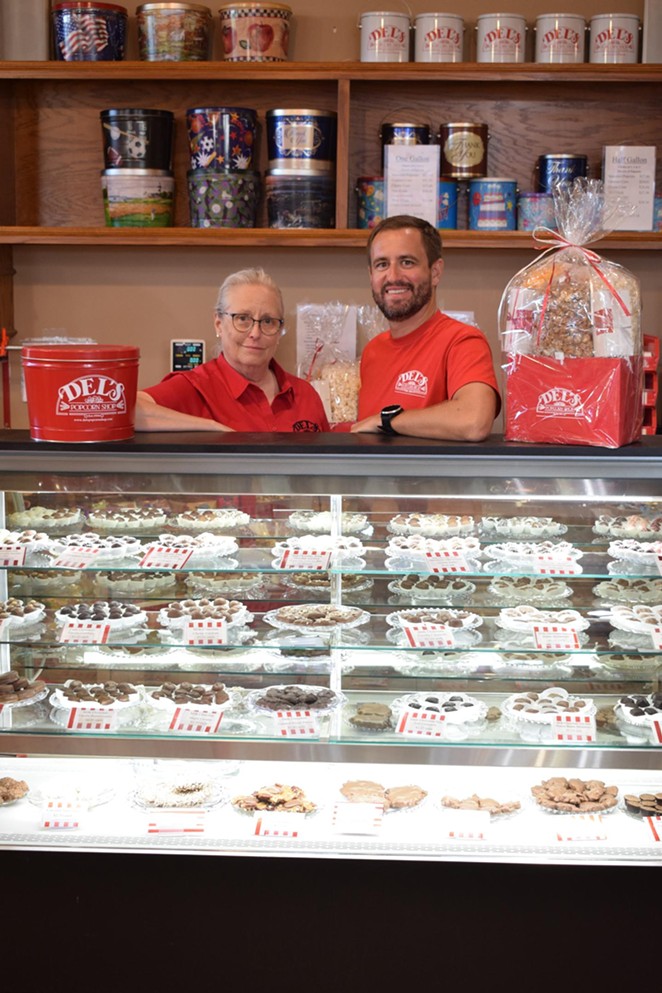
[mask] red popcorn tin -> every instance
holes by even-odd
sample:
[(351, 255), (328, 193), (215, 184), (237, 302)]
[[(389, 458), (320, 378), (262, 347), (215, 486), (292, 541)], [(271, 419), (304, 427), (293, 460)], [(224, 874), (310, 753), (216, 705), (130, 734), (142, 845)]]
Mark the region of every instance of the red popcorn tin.
[(22, 347), (22, 363), (24, 372), (31, 436), (33, 440), (56, 442), (92, 442), (124, 440), (133, 436), (138, 373), (139, 349), (133, 346), (111, 345), (31, 345)]

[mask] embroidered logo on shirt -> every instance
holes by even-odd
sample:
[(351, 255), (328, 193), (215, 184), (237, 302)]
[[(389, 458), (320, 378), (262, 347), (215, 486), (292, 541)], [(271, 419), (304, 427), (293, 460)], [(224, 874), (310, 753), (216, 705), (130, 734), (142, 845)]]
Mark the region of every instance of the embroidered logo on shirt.
[(400, 393), (424, 397), (428, 395), (428, 378), (424, 374), (417, 370), (411, 370), (400, 375), (396, 382), (394, 389), (396, 393)]
[(320, 432), (321, 430), (320, 426), (315, 422), (306, 419), (292, 423), (292, 432)]

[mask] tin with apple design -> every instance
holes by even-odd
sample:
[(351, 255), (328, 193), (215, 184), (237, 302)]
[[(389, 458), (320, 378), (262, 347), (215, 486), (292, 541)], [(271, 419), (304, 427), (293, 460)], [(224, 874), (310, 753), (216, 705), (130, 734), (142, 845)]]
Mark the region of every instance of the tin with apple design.
[(289, 34), (289, 23), (292, 12), (291, 8), (283, 4), (266, 2), (262, 3), (240, 3), (226, 4), (220, 8), (222, 52), (224, 60), (240, 62), (269, 62), (284, 61), (288, 60)]

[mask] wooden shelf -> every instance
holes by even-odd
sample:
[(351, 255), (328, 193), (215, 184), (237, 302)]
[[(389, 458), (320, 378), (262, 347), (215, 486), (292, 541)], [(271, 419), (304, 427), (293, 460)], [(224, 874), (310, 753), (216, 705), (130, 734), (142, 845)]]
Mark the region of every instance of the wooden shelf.
[(0, 79), (61, 80), (161, 80), (234, 79), (276, 81), (315, 80), (324, 81), (356, 80), (394, 82), (394, 76), (399, 81), (485, 82), (510, 80), (514, 82), (612, 82), (625, 83), (654, 82), (662, 79), (662, 64), (546, 64), (528, 63), (508, 64), (468, 63), (414, 63), (316, 62), (251, 63), (211, 62), (155, 62), (133, 61), (111, 62), (49, 62), (0, 62)]
[[(97, 245), (104, 248), (116, 246), (128, 247), (242, 247), (249, 246), (260, 247), (350, 249), (364, 249), (369, 231), (353, 229), (279, 229), (257, 228), (232, 229), (228, 228), (202, 229), (180, 227), (155, 229), (144, 228), (68, 227), (0, 227), (0, 245), (86, 246)], [(441, 230), (444, 247), (449, 250), (461, 249), (540, 250), (549, 246), (534, 244), (531, 232), (495, 231)], [(590, 246), (598, 250), (662, 250), (662, 232), (615, 232)]]

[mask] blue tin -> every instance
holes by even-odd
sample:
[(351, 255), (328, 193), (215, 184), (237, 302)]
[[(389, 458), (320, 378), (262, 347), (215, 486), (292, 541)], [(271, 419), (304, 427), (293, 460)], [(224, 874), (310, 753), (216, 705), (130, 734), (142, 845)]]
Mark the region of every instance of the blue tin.
[(654, 199), (653, 224), (653, 231), (662, 231), (662, 196), (655, 196)]
[(571, 181), (578, 177), (586, 177), (588, 173), (588, 160), (586, 155), (570, 154), (546, 154), (539, 156), (537, 163), (537, 187), (540, 192), (551, 193), (555, 185), (562, 181)]
[(472, 179), (469, 184), (469, 230), (516, 230), (516, 206), (517, 184), (515, 179), (491, 178)]
[(127, 9), (119, 5), (93, 2), (66, 2), (53, 5), (52, 22), (55, 59), (61, 61), (119, 61), (124, 59), (127, 17)]
[(538, 227), (544, 226), (556, 231), (556, 222), (553, 197), (552, 193), (530, 192), (518, 194), (517, 201), (517, 230), (530, 231)]
[(197, 107), (186, 110), (187, 129), (190, 151), (190, 170), (211, 169), (222, 172), (236, 172), (253, 170), (257, 131), (257, 111), (251, 108), (235, 107)]
[(357, 204), (357, 229), (371, 229), (384, 218), (385, 202), (385, 196), (384, 181), (382, 177), (363, 176), (358, 178), (356, 186)]
[(442, 229), (457, 229), (458, 194), (458, 184), (454, 182), (446, 180), (440, 180), (439, 185), (438, 208), (437, 228)]
[[(357, 228), (362, 229), (370, 229), (376, 226), (385, 216), (385, 185), (382, 177), (358, 177), (356, 186), (357, 202)], [(457, 229), (458, 183), (440, 179), (439, 184), (437, 229)]]
[(266, 111), (266, 119), (268, 162), (269, 169), (287, 169), (317, 173), (330, 173), (335, 170), (337, 125), (337, 114), (332, 111), (309, 109), (274, 109)]

